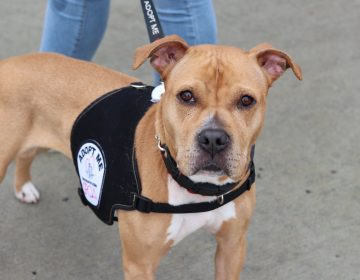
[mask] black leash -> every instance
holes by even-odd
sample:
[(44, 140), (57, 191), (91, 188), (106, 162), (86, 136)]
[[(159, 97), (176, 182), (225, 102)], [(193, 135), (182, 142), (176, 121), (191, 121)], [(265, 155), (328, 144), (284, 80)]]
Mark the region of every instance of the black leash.
[(164, 37), (164, 35), (156, 10), (152, 1), (153, 0), (140, 0), (142, 9), (143, 10), (144, 18), (147, 29), (150, 42), (153, 42)]

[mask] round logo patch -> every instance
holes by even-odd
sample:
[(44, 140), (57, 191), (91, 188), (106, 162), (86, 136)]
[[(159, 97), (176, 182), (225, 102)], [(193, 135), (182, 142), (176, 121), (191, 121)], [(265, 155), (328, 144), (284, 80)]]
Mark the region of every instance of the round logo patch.
[(88, 202), (95, 206), (98, 206), (101, 196), (105, 175), (105, 159), (101, 147), (94, 142), (87, 142), (81, 146), (78, 152), (77, 157), (78, 170), (82, 188), (86, 198)]

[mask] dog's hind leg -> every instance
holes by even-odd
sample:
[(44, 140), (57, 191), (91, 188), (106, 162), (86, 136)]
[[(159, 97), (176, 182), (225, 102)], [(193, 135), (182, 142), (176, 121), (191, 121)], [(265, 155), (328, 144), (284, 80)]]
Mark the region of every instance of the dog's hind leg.
[[(8, 166), (12, 161), (15, 158), (19, 144), (18, 142), (14, 142), (10, 140), (12, 131), (8, 132), (9, 130), (6, 129), (6, 127), (2, 127), (0, 122), (0, 132), (1, 130), (0, 137), (0, 184), (4, 178), (5, 177)], [(1, 119), (2, 115), (0, 113), (0, 121)]]
[(37, 202), (39, 198), (39, 193), (31, 183), (30, 180), (30, 174), (29, 170), (31, 163), (37, 152), (36, 144), (32, 140), (28, 141), (31, 127), (31, 117), (25, 110), (17, 110), (10, 106), (3, 106), (0, 102), (0, 120), (4, 120), (0, 124), (0, 144), (0, 183), (4, 176), (5, 176), (8, 165), (15, 159), (16, 160), (15, 183), (15, 194), (18, 199), (24, 202), (31, 203)]
[(31, 148), (23, 152), (20, 152), (16, 157), (15, 183), (14, 189), (15, 195), (20, 201), (27, 203), (36, 203), (40, 200), (40, 195), (38, 191), (31, 181), (30, 169), (32, 161), (39, 151), (39, 148)]
[(11, 157), (10, 159), (5, 157), (5, 156), (0, 155), (0, 184), (4, 178), (6, 174), (7, 168), (10, 162), (11, 162)]

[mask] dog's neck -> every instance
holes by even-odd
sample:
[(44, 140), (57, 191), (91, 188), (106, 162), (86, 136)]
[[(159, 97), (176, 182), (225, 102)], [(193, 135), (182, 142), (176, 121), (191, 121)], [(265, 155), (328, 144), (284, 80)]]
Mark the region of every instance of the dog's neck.
[[(148, 111), (138, 125), (136, 130), (135, 145), (136, 153), (142, 187), (142, 195), (158, 201), (167, 201), (168, 199), (167, 187), (168, 173), (165, 167), (154, 136), (156, 133), (155, 126), (159, 126), (155, 121), (159, 104), (154, 104)], [(150, 139), (154, 142), (150, 147), (143, 145), (143, 139)], [(145, 125), (151, 123), (154, 125)], [(142, 160), (138, 160), (140, 156)]]

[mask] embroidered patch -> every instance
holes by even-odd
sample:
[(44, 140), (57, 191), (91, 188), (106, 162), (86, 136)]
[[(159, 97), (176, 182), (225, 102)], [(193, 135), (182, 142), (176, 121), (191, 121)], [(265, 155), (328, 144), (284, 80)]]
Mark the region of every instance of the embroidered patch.
[(106, 167), (105, 164), (105, 158), (102, 150), (100, 146), (96, 142), (92, 141), (93, 142), (87, 142), (81, 146), (78, 152), (77, 157), (77, 162), (78, 170), (82, 188), (86, 198), (88, 202), (95, 206), (98, 206), (101, 196), (105, 174)]

